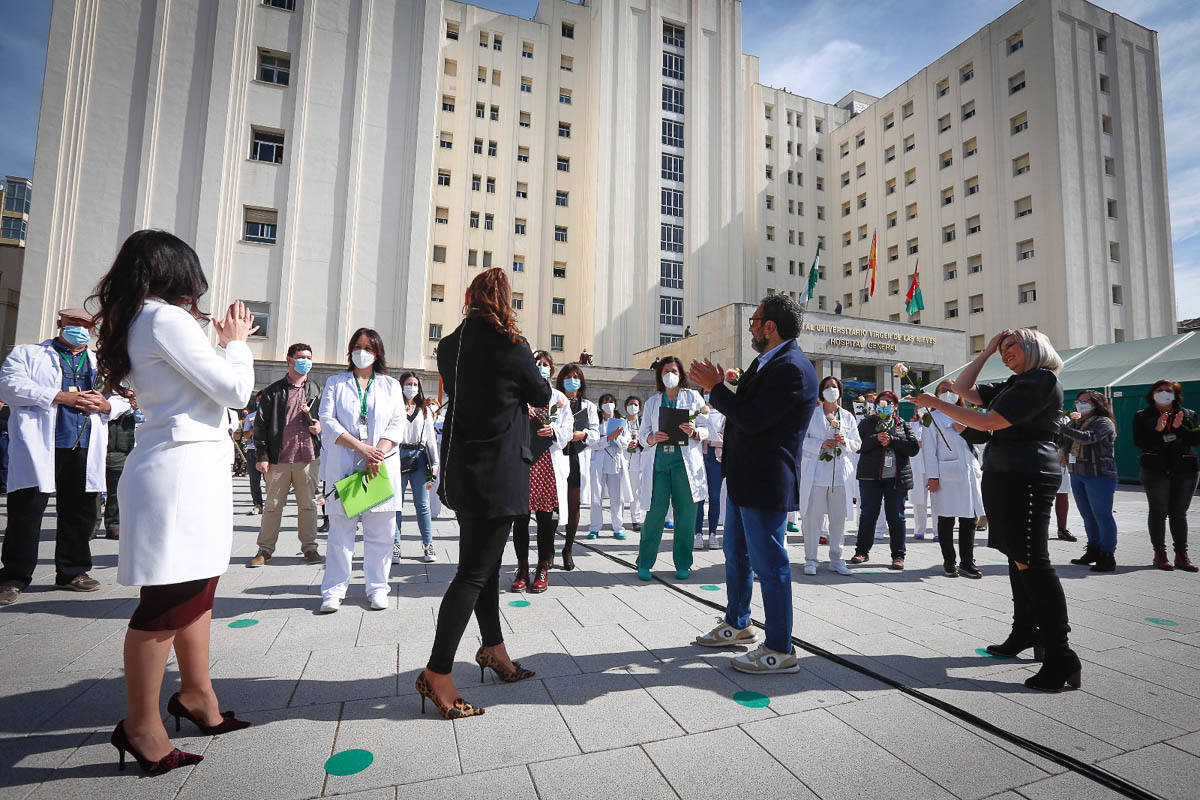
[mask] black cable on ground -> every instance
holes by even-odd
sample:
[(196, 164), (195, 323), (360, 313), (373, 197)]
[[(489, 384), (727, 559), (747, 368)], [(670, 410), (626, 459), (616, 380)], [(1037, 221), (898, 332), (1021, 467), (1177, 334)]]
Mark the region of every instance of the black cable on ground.
[[(792, 635), (793, 644), (810, 653), (871, 678), (1001, 739), (1062, 766), (1124, 796), (1138, 800), (1164, 800), (1161, 796), (1134, 784), (1102, 768), (1004, 729), (960, 707), (928, 694)], [(656, 575), (654, 579), (671, 590), (724, 615), (726, 607), (667, 581)], [(636, 570), (636, 565), (592, 545), (576, 541), (581, 546), (629, 569)], [(765, 631), (765, 626), (761, 621), (751, 618), (751, 624)]]

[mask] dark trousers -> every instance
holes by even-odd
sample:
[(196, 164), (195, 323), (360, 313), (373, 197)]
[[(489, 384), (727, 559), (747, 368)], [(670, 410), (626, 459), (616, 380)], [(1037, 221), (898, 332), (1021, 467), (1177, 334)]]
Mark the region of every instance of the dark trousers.
[(499, 571), (504, 548), (515, 521), (514, 517), (491, 518), (466, 516), (459, 514), (460, 554), (458, 569), (444, 596), (439, 609), (434, 642), (427, 668), (434, 673), (447, 674), (451, 672), (454, 656), (473, 611), (476, 617), (484, 647), (491, 647), (503, 642), (499, 616)]
[(257, 469), (252, 458), (249, 467), (249, 479), (251, 496), (253, 505), (261, 508), (263, 506), (262, 483), (263, 475)]
[[(709, 536), (715, 536), (721, 513), (721, 490), (723, 479), (721, 462), (717, 460), (715, 449), (711, 448), (704, 452), (704, 462), (709, 499), (707, 503), (708, 510), (707, 517)], [(704, 526), (706, 501), (697, 502), (695, 529), (695, 535), (703, 533)]]
[[(1048, 659), (1061, 657), (1070, 652), (1068, 641), (1069, 626), (1065, 594), (1051, 561), (1048, 549), (1048, 533), (1057, 490), (1061, 483), (1061, 474), (1043, 475), (1039, 473), (999, 473), (985, 470), (981, 486), (985, 510), (989, 524), (989, 544), (1002, 550), (1009, 558), (1009, 574), (1014, 606), (1014, 631), (1026, 634), (1038, 631)], [(1027, 566), (1023, 570), (1017, 563)]]
[[(538, 558), (538, 562), (553, 562), (557, 519), (554, 511), (536, 511), (537, 530), (536, 528)], [(531, 515), (515, 518), (513, 525), (513, 535), (514, 551), (519, 564), (525, 565), (529, 564), (530, 528)]]
[(859, 500), (860, 506), (859, 527), (855, 550), (857, 554), (868, 555), (873, 542), (876, 525), (882, 504), (884, 508), (885, 519), (889, 532), (892, 559), (903, 559), (906, 553), (904, 511), (907, 490), (897, 487), (891, 479), (885, 480), (859, 480), (860, 491)]
[[(976, 527), (976, 518), (958, 518), (959, 528), (959, 563), (963, 566), (974, 566), (973, 550)], [(938, 517), (937, 525), (938, 534), (944, 565), (952, 567), (956, 564), (956, 557), (953, 538), (956, 517)]]
[(9, 456), (9, 436), (7, 432), (0, 433), (0, 493), (6, 492), (8, 474)]
[(1157, 551), (1164, 551), (1166, 527), (1168, 520), (1175, 551), (1184, 551), (1187, 547), (1187, 522), (1186, 515), (1195, 492), (1200, 472), (1167, 473), (1142, 469), (1140, 476), (1148, 501), (1148, 526), (1153, 548)]
[(104, 529), (110, 533), (120, 528), (120, 522), (118, 496), (118, 485), (128, 454), (124, 452), (110, 450), (106, 457), (106, 488), (107, 494), (104, 507)]
[[(89, 539), (97, 520), (97, 492), (85, 492), (88, 449), (57, 448), (55, 455), (55, 478), (57, 517), (55, 555), (56, 583), (64, 584), (92, 569)], [(8, 496), (8, 520), (3, 546), (0, 550), (0, 581), (15, 581), (26, 587), (30, 584), (37, 562), (42, 520), (50, 495), (39, 491), (37, 486), (10, 492)]]

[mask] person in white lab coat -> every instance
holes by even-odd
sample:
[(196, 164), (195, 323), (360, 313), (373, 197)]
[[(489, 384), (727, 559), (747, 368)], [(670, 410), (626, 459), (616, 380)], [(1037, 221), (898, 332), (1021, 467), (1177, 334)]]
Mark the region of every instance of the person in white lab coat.
[(806, 561), (804, 571), (805, 575), (815, 575), (817, 571), (819, 542), (823, 523), (828, 519), (828, 534), (830, 569), (843, 575), (852, 574), (842, 555), (845, 523), (853, 517), (853, 489), (856, 484), (854, 456), (862, 445), (855, 414), (840, 405), (843, 391), (840, 379), (834, 376), (827, 376), (820, 382), (818, 394), (821, 403), (812, 415), (802, 443), (804, 462), (800, 478), (800, 512), (803, 518)]
[[(909, 494), (909, 504), (913, 507), (914, 523), (914, 539), (923, 540), (929, 532), (929, 493), (924, 472), (924, 460), (920, 455), (910, 460), (913, 473), (913, 487)], [(924, 426), (921, 420), (922, 413), (919, 409), (915, 409), (910, 419), (910, 426), (917, 441), (924, 447), (923, 438), (930, 432)]]
[(401, 383), (388, 375), (384, 345), (377, 331), (361, 327), (351, 337), (347, 348), (348, 370), (330, 377), (324, 387), (319, 415), (322, 428), (323, 452), (320, 477), (329, 486), (359, 470), (374, 478), (387, 457), (386, 471), (395, 495), (353, 518), (347, 517), (341, 500), (330, 496), (328, 512), (330, 520), (320, 613), (336, 613), (347, 592), (358, 522), (363, 524), (363, 570), (369, 607), (373, 610), (387, 609), (395, 516), (403, 490), (401, 463), (395, 445), (404, 439), (405, 403)]
[(632, 438), (628, 428), (617, 409), (615, 395), (605, 393), (598, 398), (599, 412), (598, 438), (590, 444), (591, 476), (590, 484), (591, 506), (589, 539), (597, 539), (602, 526), (603, 499), (606, 489), (609, 499), (609, 520), (615, 539), (622, 540), (626, 538), (622, 521), (623, 500), (629, 493), (628, 484), (629, 480), (626, 453)]
[(128, 714), (110, 736), (123, 764), (126, 752), (132, 753), (146, 773), (157, 774), (198, 762), (202, 757), (173, 749), (161, 719), (160, 692), (168, 657), (174, 648), (182, 688), (167, 703), (168, 715), (189, 720), (205, 735), (227, 733), (250, 725), (221, 709), (210, 679), (210, 637), (212, 606), (218, 579), (229, 567), (233, 537), (232, 476), (233, 445), (228, 432), (228, 409), (246, 406), (254, 383), (253, 358), (245, 340), (256, 330), (252, 316), (241, 301), (232, 304), (221, 320), (211, 319), (221, 351), (215, 351), (199, 322), (198, 301), (208, 288), (196, 254), (186, 243), (164, 231), (144, 230), (130, 235), (92, 298), (100, 303), (97, 366), (108, 386), (119, 393), (132, 388), (147, 420), (140, 426), (118, 487), (122, 519), (117, 581), (126, 586), (140, 586), (140, 603), (131, 616), (124, 643), (124, 669)]
[[(694, 547), (708, 549), (719, 547), (716, 530), (722, 513), (722, 502), (723, 468), (721, 463), (725, 417), (721, 412), (710, 406), (706, 406), (706, 411), (697, 417), (697, 424), (706, 428), (708, 432), (707, 438), (701, 445), (703, 455), (708, 492), (708, 500), (699, 502), (697, 506)], [(707, 536), (704, 532), (707, 517)], [(708, 399), (706, 395), (705, 400), (707, 405)]]
[(567, 501), (559, 506), (560, 519), (566, 509), (566, 526), (563, 553), (571, 557), (579, 523), (580, 507), (590, 503), (591, 463), (591, 445), (599, 439), (599, 417), (596, 405), (586, 398), (587, 383), (583, 371), (578, 363), (569, 363), (560, 370), (557, 377), (556, 388), (566, 396), (568, 404), (562, 411), (574, 416), (574, 432), (571, 440), (564, 449), (569, 470), (565, 484)]
[(85, 592), (97, 591), (101, 585), (87, 573), (93, 568), (89, 539), (97, 521), (97, 494), (106, 490), (105, 466), (111, 403), (97, 388), (99, 382), (95, 356), (87, 350), (93, 324), (91, 315), (83, 309), (66, 308), (58, 313), (58, 336), (36, 344), (16, 345), (0, 368), (0, 399), (11, 405), (7, 524), (0, 561), (0, 605), (9, 605), (30, 585), (37, 562), (42, 517), (52, 493), (56, 495), (55, 585), (61, 589)]
[(636, 532), (641, 532), (643, 515), (643, 501), (640, 490), (642, 468), (645, 457), (645, 449), (640, 441), (639, 435), (642, 401), (637, 395), (630, 395), (624, 402), (626, 424), (631, 436), (626, 450), (630, 492), (627, 497), (630, 507), (631, 528)]
[[(958, 424), (941, 411), (932, 411), (933, 425), (925, 429), (921, 457), (937, 523), (939, 543), (943, 554), (944, 572), (948, 577), (965, 576), (971, 578), (981, 578), (982, 574), (976, 567), (973, 556), (977, 517), (984, 513), (981, 488), (982, 469), (974, 446), (963, 436), (974, 437), (973, 432)], [(963, 405), (951, 381), (943, 380), (937, 387), (939, 400), (956, 405)], [(959, 525), (959, 550), (956, 563), (954, 543), (954, 525), (956, 517)]]

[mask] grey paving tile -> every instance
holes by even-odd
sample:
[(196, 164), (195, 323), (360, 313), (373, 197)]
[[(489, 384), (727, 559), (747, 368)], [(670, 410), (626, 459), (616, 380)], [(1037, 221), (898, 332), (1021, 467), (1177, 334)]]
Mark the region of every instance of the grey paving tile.
[[(579, 622), (568, 612), (551, 592), (539, 595), (525, 594), (519, 596), (507, 595), (501, 599), (500, 608), (502, 618), (510, 627), (513, 632), (535, 632), (549, 630), (561, 631), (573, 628), (580, 628)], [(527, 600), (532, 605), (525, 607), (513, 607), (508, 604), (517, 600)]]
[(82, 696), (98, 682), (107, 684), (110, 693), (121, 694), (120, 679), (106, 678), (113, 671), (62, 673), (29, 671), (27, 667), (22, 672), (21, 679), (0, 685), (0, 740), (15, 736), (23, 736), (38, 729), (49, 719)]
[(44, 781), (50, 778), (55, 770), (92, 736), (91, 732), (75, 731), (62, 733), (36, 734), (29, 736), (4, 738), (0, 740), (0, 800), (15, 800), (25, 797)]
[(564, 720), (553, 703), (542, 681), (532, 679), (512, 684), (498, 684), (480, 688), (459, 687), (469, 701), (488, 709), (483, 715), (454, 722), (459, 756), (463, 772), (474, 772), (579, 754), (580, 750)]
[(1087, 676), (1084, 691), (1175, 726), (1183, 730), (1200, 729), (1200, 698), (1176, 692), (1153, 683), (1090, 663), (1085, 666)]
[(466, 798), (482, 798), (491, 797), (518, 800), (534, 800), (538, 797), (526, 767), (511, 767), (503, 769), (485, 771), (418, 783), (396, 786), (397, 800), (462, 800)]
[(554, 678), (544, 681), (546, 687), (582, 750), (586, 752), (615, 748), (681, 735), (683, 731), (636, 681), (633, 676), (626, 673), (611, 672)]
[[(681, 798), (705, 798), (763, 797), (817, 798), (807, 787), (749, 736), (739, 728), (728, 728), (644, 745), (644, 749)], [(733, 768), (704, 769), (696, 767), (705, 764), (726, 764)]]
[[(268, 651), (268, 658), (280, 652), (322, 650), (340, 651), (354, 647), (363, 611), (349, 602), (345, 603), (337, 613), (325, 615), (315, 614), (319, 599), (313, 605), (313, 613), (308, 615), (296, 614), (288, 616), (285, 624)], [(378, 614), (385, 614), (390, 612), (371, 612)]]
[(1173, 746), (1195, 755), (1200, 756), (1200, 732), (1196, 732), (1167, 741)]
[(1067, 772), (1034, 783), (1018, 787), (1014, 790), (1029, 800), (1115, 800), (1124, 796), (1095, 782), (1077, 773)]
[[(682, 617), (711, 617), (717, 613), (699, 604), (693, 603), (666, 588), (654, 584), (639, 586), (633, 591), (619, 593), (621, 601), (633, 608), (639, 615), (647, 619), (674, 619)], [(722, 604), (727, 600), (723, 589), (716, 592), (700, 592), (704, 594), (711, 595), (711, 599)]]
[[(695, 637), (710, 630), (712, 626), (697, 617), (686, 618), (643, 620), (622, 623), (621, 627), (658, 659), (687, 658), (695, 655), (700, 648), (694, 644)], [(713, 624), (717, 623), (714, 617)]]
[(597, 625), (589, 627), (554, 631), (566, 650), (574, 659), (582, 672), (588, 673), (623, 667), (633, 664), (654, 663), (658, 660), (627, 631), (617, 625)]
[(630, 673), (685, 732), (692, 733), (734, 726), (741, 723), (775, 716), (776, 712), (769, 708), (748, 708), (737, 703), (732, 697), (743, 689), (724, 673), (703, 660), (680, 660), (672, 662), (630, 667)]
[(886, 595), (879, 595), (855, 598), (845, 601), (850, 605), (892, 621), (902, 626), (920, 626), (945, 622), (953, 617), (925, 607), (918, 607), (908, 603), (901, 593), (893, 593)]
[(929, 800), (954, 796), (825, 710), (815, 710), (748, 724), (742, 727), (756, 742), (777, 759), (823, 800), (842, 798), (857, 800), (867, 797), (910, 798), (914, 800)]
[(1200, 639), (1194, 644), (1178, 639), (1168, 639), (1155, 642), (1133, 645), (1131, 649), (1182, 665), (1193, 667), (1200, 664)]
[(290, 705), (301, 706), (365, 698), (393, 696), (397, 694), (397, 649), (395, 645), (378, 645), (362, 648), (351, 647), (343, 651), (315, 650), (309, 657)]
[(310, 655), (306, 652), (293, 651), (277, 654), (270, 658), (221, 658), (212, 665), (210, 672), (222, 709), (233, 710), (242, 717), (247, 717), (245, 713), (286, 708), (293, 695)]
[(1104, 761), (1099, 765), (1143, 788), (1147, 789), (1169, 800), (1193, 800), (1197, 795), (1197, 779), (1200, 774), (1200, 757), (1165, 744), (1157, 744)]
[(628, 747), (531, 764), (529, 768), (541, 800), (608, 800), (612, 798), (639, 798), (643, 800), (675, 800), (676, 794), (643, 750), (638, 747)]
[(563, 596), (559, 601), (569, 613), (584, 626), (615, 624), (643, 619), (634, 609), (610, 592), (594, 592), (573, 597)]

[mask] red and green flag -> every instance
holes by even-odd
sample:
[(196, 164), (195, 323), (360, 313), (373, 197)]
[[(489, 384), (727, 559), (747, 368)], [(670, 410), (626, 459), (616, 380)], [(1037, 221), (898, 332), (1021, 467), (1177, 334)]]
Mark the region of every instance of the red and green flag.
[(924, 309), (923, 297), (919, 283), (919, 262), (917, 262), (909, 289), (905, 299), (907, 313), (910, 317), (915, 315)]

